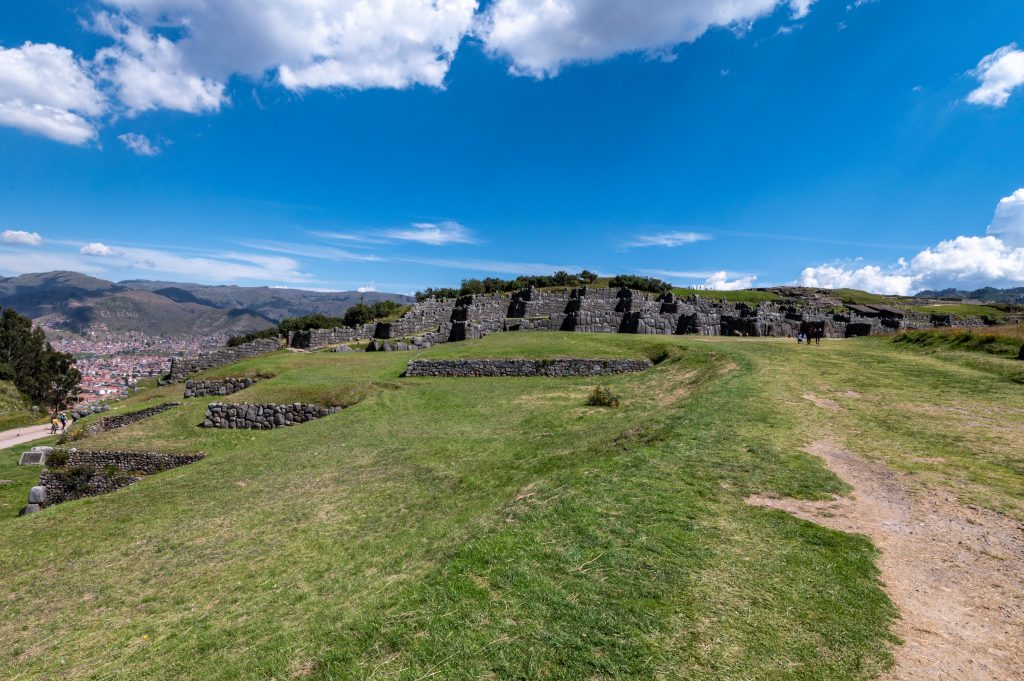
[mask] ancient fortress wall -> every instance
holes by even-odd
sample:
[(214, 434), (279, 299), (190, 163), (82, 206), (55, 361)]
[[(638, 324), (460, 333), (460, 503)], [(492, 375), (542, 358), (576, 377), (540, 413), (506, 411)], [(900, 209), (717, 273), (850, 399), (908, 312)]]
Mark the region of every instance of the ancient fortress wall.
[(168, 380), (172, 382), (180, 382), (185, 380), (189, 374), (195, 373), (230, 364), (249, 358), (255, 357), (275, 351), (280, 347), (279, 339), (258, 339), (251, 342), (233, 347), (225, 347), (210, 353), (191, 358), (178, 358), (172, 359)]
[(562, 359), (540, 360), (516, 359), (476, 359), (472, 360), (413, 360), (408, 363), (406, 376), (457, 377), (497, 377), (501, 376), (516, 377), (563, 377), (608, 375), (643, 371), (650, 368), (653, 363), (649, 360), (611, 359)]
[(281, 427), (296, 425), (330, 415), (340, 411), (341, 407), (324, 407), (313, 404), (296, 403), (286, 404), (237, 404), (211, 403), (207, 409), (205, 419), (202, 426), (208, 428), (246, 429), (268, 430)]
[(469, 295), (454, 299), (424, 301), (416, 304), (400, 320), (352, 329), (313, 330), (306, 336), (292, 340), (292, 347), (317, 349), (361, 339), (375, 339), (368, 350), (422, 349), (435, 344), (479, 338), (495, 332), (527, 329), (665, 335), (681, 334), (794, 337), (799, 333), (820, 330), (823, 336), (833, 338), (877, 334), (902, 329), (949, 325), (951, 320), (907, 312), (899, 316), (888, 315), (862, 316), (851, 310), (838, 311), (829, 306), (768, 302), (755, 305), (717, 301), (696, 296), (683, 299), (669, 294), (658, 296), (628, 289), (580, 288), (553, 292), (529, 288), (512, 294)]

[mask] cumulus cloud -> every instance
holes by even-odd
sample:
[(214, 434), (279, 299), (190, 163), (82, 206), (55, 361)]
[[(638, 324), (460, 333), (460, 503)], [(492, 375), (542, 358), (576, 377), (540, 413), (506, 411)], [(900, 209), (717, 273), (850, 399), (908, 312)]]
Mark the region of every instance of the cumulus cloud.
[(628, 248), (653, 247), (675, 247), (694, 243), (711, 239), (709, 235), (694, 232), (678, 231), (669, 232), (649, 235), (639, 235), (625, 245)]
[(83, 246), (80, 250), (81, 254), (100, 257), (108, 257), (117, 255), (121, 255), (121, 251), (106, 245), (100, 242), (93, 242)]
[(1020, 189), (999, 202), (987, 236), (959, 236), (941, 242), (920, 252), (909, 261), (902, 259), (889, 268), (853, 263), (835, 263), (805, 268), (797, 281), (802, 285), (826, 288), (856, 288), (882, 293), (906, 295), (922, 288), (964, 283), (979, 284), (1016, 283), (1024, 281), (1024, 189)]
[(1024, 246), (1024, 189), (1019, 189), (1011, 195), (1000, 200), (995, 212), (992, 222), (988, 228), (987, 233), (1012, 246), (1019, 247)]
[(389, 230), (382, 233), (387, 238), (403, 241), (411, 241), (431, 245), (444, 245), (452, 243), (462, 243), (467, 244), (476, 243), (469, 230), (458, 222), (450, 221), (444, 221), (437, 223), (413, 223), (410, 229)]
[(914, 290), (915, 280), (914, 276), (897, 272), (885, 272), (879, 267), (870, 265), (857, 267), (853, 264), (845, 263), (836, 263), (804, 268), (797, 282), (802, 286), (831, 289), (840, 288), (851, 288), (893, 295), (908, 295)]
[(291, 91), (315, 88), (403, 88), (418, 84), (440, 88), (462, 38), (470, 30), (477, 0), (391, 0), (382, 3), (357, 0), (222, 0), (207, 3), (193, 0), (102, 0), (109, 10), (95, 14), (93, 29), (114, 39), (115, 44), (98, 52), (104, 78), (112, 84), (131, 113), (161, 108), (191, 112), (214, 111), (227, 103), (226, 84), (234, 74), (261, 80), (267, 73)]
[(124, 143), (127, 148), (137, 155), (151, 157), (161, 154), (161, 149), (149, 140), (147, 136), (135, 133), (126, 133), (118, 136), (118, 139)]
[(26, 42), (19, 48), (0, 48), (0, 124), (69, 144), (83, 145), (97, 138), (97, 129), (91, 120), (107, 111), (107, 102), (81, 63), (70, 50), (50, 43), (40, 44)]
[(805, 17), (813, 0), (666, 0), (648, 0), (644, 2), (622, 2), (618, 0), (495, 0), (479, 18), (476, 30), (490, 54), (509, 59), (511, 73), (539, 77), (555, 76), (566, 63), (603, 60), (625, 52), (664, 53), (679, 44), (693, 42), (711, 28), (748, 24), (772, 12), (781, 5), (788, 6), (794, 17)]
[(706, 279), (703, 286), (709, 290), (728, 291), (747, 289), (752, 287), (757, 278), (753, 275), (738, 276), (734, 279), (729, 280), (729, 274), (725, 271), (720, 271), (713, 274)]
[(1017, 49), (1016, 43), (1011, 43), (984, 57), (975, 69), (968, 73), (979, 80), (980, 85), (967, 96), (967, 101), (975, 104), (1000, 108), (1006, 105), (1012, 92), (1024, 83), (1024, 51)]
[(37, 246), (43, 242), (42, 238), (38, 233), (19, 230), (5, 230), (0, 234), (0, 238), (4, 243), (20, 245)]

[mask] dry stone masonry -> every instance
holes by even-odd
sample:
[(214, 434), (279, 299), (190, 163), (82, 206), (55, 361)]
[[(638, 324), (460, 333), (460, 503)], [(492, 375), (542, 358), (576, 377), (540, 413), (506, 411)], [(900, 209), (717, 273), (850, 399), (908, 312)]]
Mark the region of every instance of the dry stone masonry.
[(313, 330), (290, 338), (291, 347), (315, 350), (363, 339), (372, 339), (366, 351), (420, 350), (441, 343), (480, 338), (497, 331), (540, 330), (668, 335), (680, 334), (793, 337), (802, 332), (836, 338), (877, 334), (906, 329), (983, 324), (980, 319), (963, 319), (912, 312), (884, 305), (842, 305), (837, 299), (785, 300), (754, 305), (692, 296), (683, 299), (670, 293), (658, 296), (624, 288), (579, 288), (560, 291), (543, 291), (531, 287), (512, 294), (502, 293), (463, 296), (457, 299), (432, 299), (416, 303), (400, 320), (345, 329)]
[(121, 451), (86, 451), (70, 449), (51, 452), (48, 467), (42, 471), (39, 485), (31, 488), (28, 503), (21, 511), (22, 515), (31, 514), (46, 506), (76, 499), (108, 493), (132, 484), (146, 476), (193, 463), (204, 458), (206, 454), (169, 454), (149, 452)]
[(295, 425), (321, 418), (340, 411), (342, 407), (324, 407), (312, 404), (297, 403), (289, 404), (242, 404), (212, 403), (208, 406), (202, 427), (211, 428), (246, 429), (266, 430)]
[(651, 360), (613, 359), (554, 359), (540, 360), (518, 359), (467, 359), (463, 360), (413, 360), (408, 363), (406, 376), (461, 377), (534, 377), (538, 376), (555, 377), (596, 376), (637, 372), (649, 369), (652, 365)]
[(181, 405), (181, 402), (169, 402), (144, 409), (115, 416), (104, 417), (89, 425), (84, 428), (84, 436), (91, 436), (117, 429), (136, 423)]
[(225, 347), (210, 353), (190, 358), (172, 358), (168, 381), (173, 383), (185, 381), (188, 375), (233, 363), (273, 352), (280, 347), (279, 339), (258, 339), (251, 342), (232, 347)]
[(257, 383), (259, 379), (246, 377), (228, 378), (220, 380), (188, 380), (185, 384), (184, 399), (213, 396), (225, 396), (248, 388)]

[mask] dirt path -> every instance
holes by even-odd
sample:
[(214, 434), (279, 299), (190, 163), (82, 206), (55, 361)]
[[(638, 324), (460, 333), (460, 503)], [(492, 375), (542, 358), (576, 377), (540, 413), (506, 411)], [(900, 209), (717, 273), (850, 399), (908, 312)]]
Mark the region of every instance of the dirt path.
[(926, 679), (987, 680), (1024, 679), (1024, 534), (1017, 522), (994, 512), (961, 505), (949, 493), (933, 492), (912, 495), (907, 477), (878, 464), (868, 462), (828, 441), (815, 442), (807, 451), (824, 459), (829, 468), (855, 489), (852, 497), (820, 502), (806, 502), (786, 498), (750, 497), (750, 504), (784, 510), (799, 517), (838, 530), (867, 535), (881, 551), (879, 566), (885, 589), (902, 614), (895, 631), (906, 643), (894, 651), (896, 666), (885, 678), (902, 681)]
[(50, 435), (50, 424), (42, 424), (44, 425), (29, 426), (13, 429), (6, 431), (0, 432), (0, 449), (2, 449), (44, 438)]

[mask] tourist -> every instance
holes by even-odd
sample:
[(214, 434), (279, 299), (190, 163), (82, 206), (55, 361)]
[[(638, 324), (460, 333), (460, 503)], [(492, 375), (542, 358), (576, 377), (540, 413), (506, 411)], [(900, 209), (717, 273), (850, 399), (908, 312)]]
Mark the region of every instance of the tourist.
[(60, 429), (62, 433), (65, 432), (67, 424), (67, 417), (65, 413), (61, 412), (58, 417), (60, 422)]
[(60, 421), (56, 416), (51, 419), (51, 427), (50, 434), (56, 434), (60, 426)]

